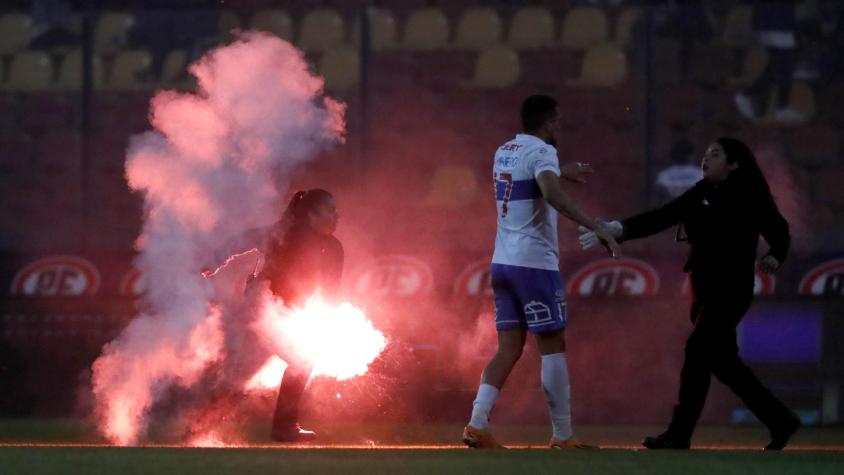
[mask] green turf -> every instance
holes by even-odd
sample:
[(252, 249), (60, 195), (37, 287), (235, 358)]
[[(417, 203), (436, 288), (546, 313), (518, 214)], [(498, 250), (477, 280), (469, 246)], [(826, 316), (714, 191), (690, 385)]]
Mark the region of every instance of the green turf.
[(844, 461), (844, 455), (836, 452), (793, 452), (771, 453), (732, 451), (649, 452), (645, 451), (605, 450), (587, 452), (539, 450), (483, 451), (457, 450), (386, 450), (370, 449), (348, 450), (324, 449), (201, 449), (2, 447), (0, 451), (0, 465), (3, 474), (66, 474), (70, 473), (145, 474), (277, 474), (358, 473), (370, 475), (415, 473), (460, 474), (524, 473), (529, 474), (610, 474), (657, 473), (691, 475), (695, 474), (718, 475), (733, 474), (840, 474)]
[[(644, 450), (554, 451), (540, 448), (503, 451), (477, 451), (464, 449), (410, 450), (379, 448), (390, 444), (459, 444), (460, 425), (449, 424), (408, 425), (394, 424), (337, 424), (332, 426), (317, 426), (324, 444), (366, 444), (375, 448), (359, 449), (244, 448), (233, 449), (70, 447), (0, 447), (0, 475), (101, 473), (122, 475), (135, 474), (230, 474), (361, 473), (367, 475), (417, 473), (445, 474), (464, 473), (484, 475), (497, 473), (558, 474), (705, 474), (709, 475), (742, 474), (801, 474), (844, 473), (844, 452), (799, 450), (765, 454), (757, 450), (698, 450), (675, 452), (657, 452)], [(0, 420), (0, 443), (103, 443), (90, 423), (73, 420)], [(761, 447), (767, 440), (765, 431), (759, 428), (701, 427), (694, 442), (699, 446), (730, 446)], [(577, 434), (588, 440), (603, 444), (634, 446), (644, 434), (656, 433), (657, 428), (627, 427), (580, 427)], [(496, 426), (496, 434), (505, 442), (540, 446), (547, 441), (548, 428), (544, 426)], [(844, 429), (806, 428), (793, 441), (801, 447), (830, 448), (844, 445)], [(241, 435), (251, 444), (266, 444), (266, 423), (256, 422), (245, 427)], [(172, 442), (159, 431), (148, 442)]]

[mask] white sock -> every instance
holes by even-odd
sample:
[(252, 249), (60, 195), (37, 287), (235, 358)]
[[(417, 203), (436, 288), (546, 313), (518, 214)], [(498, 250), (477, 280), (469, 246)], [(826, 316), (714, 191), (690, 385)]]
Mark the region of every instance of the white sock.
[(571, 423), (570, 394), (570, 385), (565, 353), (556, 353), (554, 354), (542, 355), (541, 374), (541, 383), (549, 405), (554, 437), (559, 440), (569, 440), (573, 435)]
[(472, 413), (469, 425), (475, 428), (484, 430), (487, 429), (489, 422), (489, 416), (491, 411), (494, 406), (499, 394), (499, 389), (483, 382), (479, 387), (476, 399), (474, 400)]

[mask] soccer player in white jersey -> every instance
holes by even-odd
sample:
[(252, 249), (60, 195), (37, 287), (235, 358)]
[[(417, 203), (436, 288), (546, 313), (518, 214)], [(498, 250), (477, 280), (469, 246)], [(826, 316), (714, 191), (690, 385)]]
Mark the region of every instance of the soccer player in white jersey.
[(555, 136), (559, 128), (560, 113), (556, 101), (548, 96), (531, 96), (524, 101), (521, 108), (523, 132), (497, 149), (493, 168), (498, 216), (497, 232), (491, 270), (498, 344), (497, 352), (483, 372), (470, 420), (463, 433), (463, 443), (474, 448), (502, 448), (488, 430), (489, 415), (510, 372), (522, 354), (527, 332), (535, 334), (541, 355), (541, 382), (550, 410), (553, 432), (550, 444), (552, 448), (586, 448), (590, 446), (574, 438), (571, 425), (569, 380), (565, 352), (566, 305), (563, 282), (560, 274), (557, 229), (558, 213), (593, 231), (603, 240), (614, 256), (620, 252), (618, 245), (603, 223), (591, 218), (561, 189), (560, 178), (582, 181), (584, 174), (591, 172), (591, 168), (579, 163), (560, 168), (555, 147)]

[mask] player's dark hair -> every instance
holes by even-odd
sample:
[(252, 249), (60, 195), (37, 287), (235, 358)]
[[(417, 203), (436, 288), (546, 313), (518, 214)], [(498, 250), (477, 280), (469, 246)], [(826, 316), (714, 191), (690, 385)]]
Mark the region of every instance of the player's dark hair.
[(558, 105), (557, 101), (552, 97), (545, 95), (532, 95), (524, 100), (521, 107), (521, 118), (523, 130), (528, 133), (538, 131), (545, 123), (554, 118)]
[(285, 211), (282, 219), (288, 230), (300, 227), (306, 225), (309, 213), (316, 210), (318, 206), (333, 197), (330, 192), (323, 189), (312, 189), (305, 191), (297, 191), (291, 198)]
[(768, 183), (753, 153), (747, 145), (737, 139), (725, 137), (720, 137), (716, 141), (724, 149), (727, 163), (735, 163), (739, 166), (731, 172), (727, 181), (734, 187), (753, 199), (773, 200)]

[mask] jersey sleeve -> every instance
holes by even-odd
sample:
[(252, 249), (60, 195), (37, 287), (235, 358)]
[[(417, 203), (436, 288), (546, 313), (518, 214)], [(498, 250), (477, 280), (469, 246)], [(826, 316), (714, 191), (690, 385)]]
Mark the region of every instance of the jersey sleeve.
[(534, 178), (538, 177), (541, 172), (548, 171), (552, 171), (555, 175), (560, 176), (560, 169), (556, 151), (553, 147), (547, 146), (541, 146), (530, 152), (528, 156), (528, 166)]

